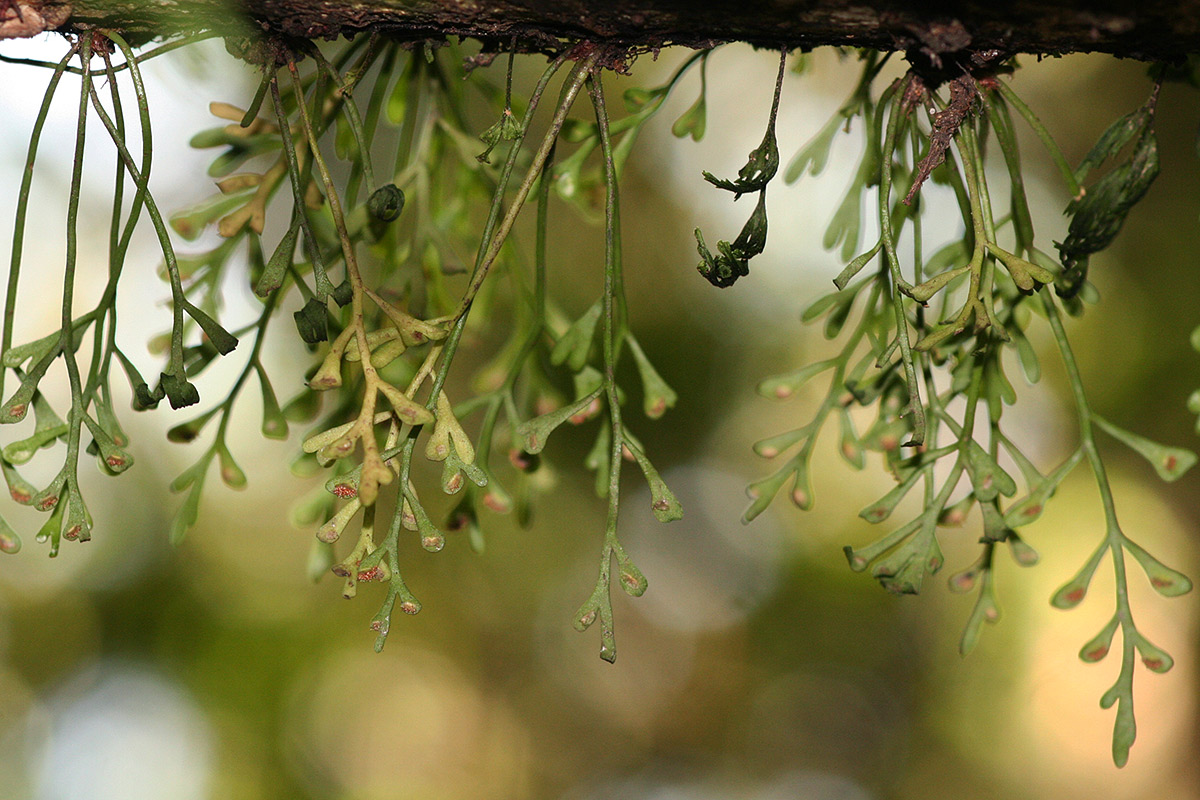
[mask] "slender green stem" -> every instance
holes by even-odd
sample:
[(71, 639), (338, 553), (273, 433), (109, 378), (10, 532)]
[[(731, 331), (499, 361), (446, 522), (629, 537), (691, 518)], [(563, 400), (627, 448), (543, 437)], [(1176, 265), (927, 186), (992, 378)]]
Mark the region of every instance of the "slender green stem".
[[(531, 94), (519, 136), (512, 144), (496, 188), (483, 233), (475, 267), (477, 272), (483, 264), (487, 243), (491, 241), (500, 214), (507, 185), (520, 153), (520, 149), (545, 89), (551, 79), (565, 62), (565, 57), (559, 56), (544, 72)], [(399, 565), (399, 538), (403, 525), (403, 502), (398, 502), (383, 543), (393, 573), (388, 596), (378, 617), (380, 636), (375, 648), (380, 649), (387, 634), (385, 620), (397, 596), (411, 597), (400, 576)], [(433, 408), (445, 382), (468, 318), (465, 314), (456, 319), (443, 345), (442, 361), (434, 377), (430, 396), (425, 407)], [(411, 461), (419, 429), (414, 428), (409, 431), (398, 453), (391, 456), (400, 458), (399, 481), (401, 487), (407, 487), (411, 472)]]
[[(54, 72), (48, 84), (32, 130), (17, 201), (3, 320), (3, 329), (0, 335), (0, 352), (7, 352), (12, 346), (19, 280), (26, 222), (35, 163), (42, 133), (55, 92), (68, 63), (78, 52), (80, 45), (77, 41), (60, 62), (54, 66)], [(7, 370), (0, 368), (0, 399), (3, 399), (3, 388)]]
[[(176, 40), (163, 44), (136, 57), (132, 62), (128, 61), (114, 68), (114, 72), (120, 72), (130, 68), (132, 63), (140, 63), (183, 47), (208, 39), (216, 37), (217, 33), (205, 32), (186, 36)], [(0, 54), (0, 62), (50, 69), (58, 71), (58, 64), (41, 60), (15, 57)], [(82, 70), (77, 67), (66, 67), (64, 71), (74, 75), (82, 75)], [(77, 42), (73, 47), (72, 55), (79, 46)]]
[[(104, 294), (108, 295), (108, 288), (114, 289), (123, 265), (123, 258), (118, 258), (121, 228), (121, 218), (126, 172), (122, 161), (118, 158), (116, 162), (109, 235), (109, 281)], [(85, 403), (89, 403), (102, 376), (102, 371), (106, 375), (111, 352), (104, 347), (104, 326), (102, 322), (94, 327), (94, 343), (88, 374), (87, 386), (84, 391)], [(110, 55), (106, 48), (101, 48), (100, 53), (105, 65), (105, 71), (113, 106), (113, 115), (119, 135), (125, 138), (125, 125), (123, 109)], [(110, 332), (116, 328), (116, 304), (102, 302), (101, 306), (109, 323)]]
[(881, 231), (886, 257), (892, 280), (891, 292), (896, 321), (896, 333), (899, 342), (909, 397), (909, 411), (912, 423), (912, 435), (908, 444), (916, 446), (924, 444), (926, 421), (909, 338), (908, 324), (901, 296), (901, 287), (907, 284), (902, 277), (895, 246), (891, 215), (892, 160), (895, 151), (902, 110), (901, 103), (907, 83), (906, 79), (896, 88), (891, 103), (883, 148), (879, 197), (879, 211)]
[(1019, 151), (1012, 120), (1007, 104), (1001, 100), (992, 100), (986, 90), (981, 89), (980, 94), (1005, 159), (1011, 186), (1011, 207), (1017, 242), (1017, 252), (1029, 255), (1034, 245), (1034, 237), (1032, 220), (1025, 191)]
[(408, 85), (405, 90), (404, 115), (401, 123), (394, 161), (393, 173), (397, 176), (395, 182), (402, 187), (406, 184), (405, 177), (418, 168), (413, 158), (414, 144), (428, 114), (422, 114), (426, 100), (426, 65), (423, 60), (410, 53), (406, 64), (397, 77), (397, 84), (406, 81)]
[(596, 55), (591, 55), (576, 65), (568, 79), (565, 95), (556, 112), (527, 173), (519, 186), (508, 211), (501, 222), (481, 264), (476, 269), (466, 292), (454, 316), (460, 318), (465, 316), (497, 257), (529, 193), (553, 147), (571, 106), (586, 80), (597, 59)]
[[(90, 380), (84, 396), (91, 396), (106, 379), (111, 356), (115, 349), (116, 306), (114, 301), (127, 252), (143, 208), (148, 189), (136, 191), (124, 228), (117, 237), (126, 167), (123, 160), (118, 157), (116, 184), (114, 190), (112, 228), (110, 232), (109, 257), (109, 280), (95, 310), (98, 316), (107, 312), (108, 324), (108, 342), (102, 367)], [(150, 127), (148, 102), (138, 63), (131, 48), (119, 34), (106, 31), (106, 36), (117, 45), (129, 66), (138, 106), (142, 146), (141, 173), (148, 177), (152, 162), (152, 132)], [(117, 134), (123, 142), (125, 134), (123, 109), (118, 89), (119, 85), (107, 51), (102, 50), (114, 109), (113, 113)], [(98, 323), (96, 330), (99, 337), (100, 327)]]
[(1074, 172), (1056, 141), (1033, 111), (1020, 98), (1004, 80), (996, 80), (995, 85), (1002, 96), (1027, 122), (1042, 142), (1051, 158), (1058, 168), (1072, 196), (1077, 199), (1085, 193), (1075, 177)]
[(986, 249), (995, 241), (995, 232), (980, 147), (970, 120), (966, 120), (960, 128), (955, 142), (963, 165), (964, 178), (970, 199), (974, 233), (974, 251), (971, 263), (971, 286), (967, 309), (975, 308), (977, 332), (985, 325), (991, 328), (992, 334), (1001, 340), (1007, 340), (1007, 335), (995, 317), (993, 297), (994, 269), (994, 259), (986, 260)]
[(618, 328), (620, 324), (618, 294), (619, 289), (620, 253), (617, 244), (617, 229), (619, 217), (619, 194), (612, 154), (612, 143), (609, 133), (608, 120), (599, 73), (589, 76), (588, 87), (598, 122), (605, 174), (606, 194), (605, 219), (605, 270), (603, 304), (603, 360), (605, 389), (609, 407), (612, 430), (612, 442), (609, 481), (609, 532), (615, 537), (617, 511), (619, 507), (619, 480), (624, 442), (616, 378)]
[[(365, 146), (368, 153), (372, 150), (379, 119), (387, 103), (386, 95), (396, 56), (396, 49), (390, 46), (385, 48), (379, 74), (372, 86), (363, 123), (363, 131), (366, 142)], [(351, 174), (347, 182), (346, 197), (356, 197), (363, 177), (363, 169), (356, 160), (351, 166)], [(351, 88), (358, 83), (350, 81), (351, 76), (347, 76), (346, 85)]]
[[(1125, 549), (1129, 543), (1119, 525), (1111, 488), (1102, 459), (1095, 441), (1092, 413), (1084, 392), (1081, 375), (1055, 303), (1048, 291), (1042, 290), (1039, 294), (1067, 372), (1079, 422), (1081, 446), (1095, 477), (1105, 513), (1106, 525), (1104, 544), (1112, 556), (1115, 581), (1116, 613), (1122, 632), (1122, 664), (1116, 687), (1126, 686), (1120, 700), (1129, 704), (1132, 717), (1132, 673), (1136, 646), (1140, 638), (1135, 626), (1129, 601)], [(1114, 760), (1121, 767), (1128, 754), (1128, 741), (1123, 752), (1119, 752), (1114, 738)]]
[(1055, 339), (1057, 346), (1066, 369), (1079, 424), (1081, 444), (1097, 481), (1109, 531), (1109, 540), (1112, 547), (1120, 587), (1124, 586), (1124, 566), (1120, 544), (1123, 538), (1118, 525), (1114, 500), (1104, 465), (1095, 440), (1092, 413), (1084, 391), (1082, 378), (1055, 302), (1045, 291), (1038, 291)]
[[(356, 283), (361, 283), (353, 244), (347, 231), (340, 199), (331, 175), (318, 146), (317, 136), (303, 94), (303, 90), (298, 72), (294, 61), (289, 59), (287, 66), (290, 74), (294, 93), (298, 100), (301, 121), (307, 138), (309, 151), (318, 170), (325, 188), (326, 200), (340, 240), (349, 278)], [(368, 352), (365, 341), (360, 341), (363, 353)], [(370, 360), (364, 359), (364, 370)], [(319, 102), (320, 92), (316, 96)]]
[(550, 177), (553, 169), (554, 151), (553, 147), (546, 160), (538, 186), (535, 251), (535, 281), (530, 324), (524, 339), (513, 360), (501, 390), (511, 398), (517, 380), (528, 357), (546, 334), (546, 255), (551, 182)]
[[(605, 219), (605, 269), (603, 303), (603, 347), (604, 385), (609, 413), (611, 432), (608, 495), (608, 510), (598, 586), (603, 585), (606, 595), (610, 590), (612, 555), (622, 552), (618, 534), (620, 476), (625, 440), (615, 373), (618, 354), (619, 329), (623, 324), (619, 237), (619, 192), (607, 114), (599, 70), (588, 75), (588, 88), (598, 123), (606, 190)], [(615, 638), (601, 652), (602, 657), (611, 662), (616, 658)]]
[[(177, 262), (168, 231), (157, 205), (148, 189), (149, 167), (148, 160), (144, 170), (139, 170), (119, 132), (100, 102), (94, 87), (91, 91), (91, 102), (112, 140), (144, 199), (145, 205), (158, 237), (171, 284), (172, 302), (171, 372), (181, 380), (187, 379), (183, 364), (183, 315), (186, 302)], [(128, 61), (139, 99), (139, 112), (142, 122), (144, 155), (150, 152), (150, 125), (148, 107), (144, 100), (144, 90), (137, 64), (135, 60)], [(127, 46), (119, 35), (113, 32), (105, 32), (106, 36), (116, 43), (124, 51)]]
[[(272, 75), (270, 85), (270, 90), (283, 145), (283, 150), (293, 192), (294, 214), (299, 218), (305, 250), (313, 267), (316, 297), (323, 301), (334, 291), (334, 287), (328, 276), (320, 250), (320, 245), (315, 236), (308, 218), (304, 195), (304, 188), (307, 184), (307, 174), (302, 174), (288, 117), (279, 88), (277, 76)], [(302, 94), (297, 97), (298, 104), (303, 108), (304, 101)], [(314, 146), (309, 142), (310, 149)]]
[(281, 292), (273, 292), (265, 299), (262, 312), (256, 322), (252, 326), (256, 331), (255, 339), (246, 364), (219, 408), (222, 409), (216, 437), (217, 442), (224, 442), (225, 435), (236, 399), (251, 374), (262, 370), (260, 359), (270, 318), (274, 311)]
[(544, 328), (546, 320), (547, 267), (546, 260), (546, 253), (548, 234), (548, 217), (550, 201), (551, 177), (555, 151), (552, 146), (546, 158), (539, 187), (535, 256), (534, 324), (539, 332)]
[[(337, 70), (324, 57), (315, 45), (309, 52), (337, 87), (336, 95), (341, 101), (343, 115), (350, 126), (359, 151), (359, 160), (355, 163), (361, 163), (366, 179), (368, 194), (373, 193), (377, 187), (371, 160), (369, 140), (364, 132), (362, 119), (350, 87), (341, 77)], [(348, 197), (348, 202), (352, 202), (354, 198)]]
[(88, 101), (92, 86), (90, 63), (92, 53), (90, 36), (83, 36), (79, 52), (82, 70), (73, 165), (67, 212), (65, 265), (64, 270), (61, 323), (62, 350), (68, 376), (71, 395), (71, 407), (68, 415), (67, 454), (63, 468), (66, 478), (69, 508), (66, 524), (71, 524), (71, 519), (80, 520), (78, 528), (68, 533), (68, 538), (90, 539), (86, 526), (86, 510), (78, 507), (82, 502), (78, 487), (78, 464), (82, 423), (86, 414), (79, 369), (76, 357), (72, 312), (78, 252), (78, 215), (85, 149)]

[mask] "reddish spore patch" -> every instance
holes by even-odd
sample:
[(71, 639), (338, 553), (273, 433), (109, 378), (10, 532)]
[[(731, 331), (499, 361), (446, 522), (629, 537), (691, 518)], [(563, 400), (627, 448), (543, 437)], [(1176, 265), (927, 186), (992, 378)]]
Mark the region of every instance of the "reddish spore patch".
[(497, 513), (507, 513), (510, 509), (510, 505), (494, 494), (490, 492), (484, 495), (483, 500), (484, 505)]
[(978, 573), (974, 571), (969, 571), (953, 577), (953, 584), (954, 588), (960, 591), (968, 591), (975, 585)]
[(357, 576), (357, 580), (365, 582), (379, 580), (383, 578), (383, 568), (377, 565), (367, 570), (360, 571)]
[(963, 511), (955, 509), (946, 514), (943, 520), (943, 524), (949, 526), (957, 526), (962, 524), (965, 520), (966, 516)]

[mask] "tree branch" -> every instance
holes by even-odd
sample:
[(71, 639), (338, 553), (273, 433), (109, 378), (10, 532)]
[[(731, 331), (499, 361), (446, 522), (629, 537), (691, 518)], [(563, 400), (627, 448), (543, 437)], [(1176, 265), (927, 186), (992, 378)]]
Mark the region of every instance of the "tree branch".
[[(934, 57), (968, 49), (1045, 54), (1098, 51), (1144, 60), (1175, 59), (1200, 50), (1200, 0), (1147, 0), (1141, 3), (1070, 0), (991, 2), (972, 0), (703, 0), (423, 0), (69, 0), (0, 0), (0, 7), (12, 6), (0, 16), (0, 39), (18, 8), (66, 31), (97, 26), (117, 29), (145, 38), (210, 31), (227, 36), (243, 35), (252, 30), (314, 40), (370, 30), (412, 40), (455, 35), (497, 43), (517, 40), (523, 49), (558, 49), (563, 41), (599, 41), (646, 49), (672, 44), (700, 47), (733, 40), (765, 46), (815, 47), (823, 44), (923, 52)], [(21, 22), (8, 35), (28, 35), (34, 27)]]

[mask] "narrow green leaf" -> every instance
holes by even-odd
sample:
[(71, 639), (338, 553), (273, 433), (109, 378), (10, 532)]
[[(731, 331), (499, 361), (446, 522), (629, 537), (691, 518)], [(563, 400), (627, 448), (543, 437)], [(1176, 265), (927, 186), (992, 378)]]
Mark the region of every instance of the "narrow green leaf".
[(843, 406), (839, 412), (839, 453), (848, 464), (857, 470), (862, 470), (866, 464), (864, 448), (854, 427), (853, 421), (847, 409)]
[(596, 300), (567, 330), (558, 340), (551, 352), (551, 363), (558, 365), (566, 363), (573, 372), (579, 372), (587, 362), (602, 310), (601, 300)]
[(619, 558), (618, 563), (620, 583), (623, 590), (631, 597), (641, 597), (645, 592), (648, 586), (648, 582), (641, 570), (625, 555), (623, 551), (619, 551), (623, 558)]
[(300, 221), (298, 216), (275, 249), (266, 264), (261, 277), (255, 286), (254, 291), (257, 296), (264, 298), (282, 286), (288, 269), (292, 265), (300, 229)]
[(880, 238), (872, 248), (866, 252), (859, 255), (852, 260), (833, 281), (836, 287), (840, 290), (845, 289), (847, 285), (863, 268), (868, 263), (877, 255), (882, 246), (882, 238)]
[(831, 148), (832, 143), (842, 120), (839, 115), (835, 115), (799, 150), (789, 163), (784, 173), (784, 181), (790, 184), (799, 179), (806, 171), (810, 175), (815, 176), (821, 173), (825, 168)]
[(742, 523), (749, 523), (767, 508), (783, 485), (794, 472), (794, 468), (789, 464), (773, 474), (752, 483), (746, 489), (747, 496), (751, 498), (752, 502), (743, 515)]
[(980, 592), (960, 639), (959, 648), (960, 655), (967, 656), (977, 644), (982, 632), (984, 623), (994, 624), (1000, 620), (1000, 611), (995, 598), (994, 588), (991, 570), (983, 572), (984, 580)]
[(878, 500), (859, 511), (859, 516), (869, 522), (876, 523), (881, 522), (887, 519), (906, 495), (913, 488), (924, 473), (922, 470), (913, 470), (907, 478)]
[(918, 594), (923, 584), (923, 580), (926, 574), (934, 574), (942, 567), (943, 559), (937, 540), (928, 526), (924, 526), (920, 531), (890, 554), (876, 563), (872, 570), (872, 576), (879, 580), (881, 586), (891, 592), (901, 594)]
[(256, 369), (259, 379), (262, 399), (263, 413), (261, 428), (262, 435), (268, 439), (286, 440), (288, 436), (288, 420), (280, 406), (272, 386), (262, 366), (256, 365)]
[(526, 451), (530, 453), (540, 453), (544, 447), (549, 436), (554, 430), (569, 419), (586, 411), (589, 405), (599, 396), (600, 390), (599, 389), (564, 407), (527, 421), (518, 427), (516, 434), (522, 441)]
[(206, 228), (232, 212), (246, 205), (253, 193), (252, 189), (228, 195), (218, 193), (188, 209), (177, 212), (169, 218), (169, 224), (180, 236), (189, 241), (195, 241)]
[(1037, 383), (1040, 379), (1040, 365), (1035, 351), (1029, 340), (1019, 328), (1013, 328), (1008, 331), (1016, 348), (1020, 365), (1027, 382), (1032, 385)]
[(1015, 532), (1010, 530), (1007, 539), (1013, 559), (1019, 566), (1028, 567), (1036, 565), (1040, 559), (1038, 552)]
[(1161, 479), (1168, 482), (1176, 480), (1188, 471), (1197, 462), (1197, 455), (1191, 451), (1181, 448), (1166, 446), (1124, 430), (1094, 414), (1093, 419), (1100, 428), (1135, 451), (1152, 464)]
[(1076, 607), (1085, 597), (1091, 580), (1103, 557), (1108, 551), (1107, 542), (1102, 542), (1075, 576), (1055, 592), (1051, 599), (1051, 603), (1054, 607), (1065, 610)]
[(999, 494), (1009, 497), (1015, 495), (1017, 487), (1013, 478), (973, 439), (968, 445), (967, 451), (966, 466), (976, 497), (983, 503), (990, 502)]
[(625, 436), (624, 441), (626, 447), (634, 457), (646, 479), (652, 495), (652, 511), (659, 522), (666, 523), (682, 518), (683, 512), (682, 505), (663, 480), (646, 455), (640, 445)]
[(236, 462), (224, 442), (219, 439), (217, 445), (217, 451), (220, 477), (225, 484), (231, 488), (238, 489), (244, 489), (247, 484), (247, 479), (245, 473)]
[(172, 521), (169, 533), (169, 540), (171, 544), (177, 546), (181, 544), (190, 528), (197, 524), (202, 483), (196, 482), (192, 487), (183, 503), (176, 513)]
[(1168, 672), (1174, 666), (1174, 660), (1170, 654), (1155, 645), (1139, 633), (1136, 633), (1134, 642), (1137, 650), (1146, 668), (1156, 673), (1161, 674)]
[(836, 359), (828, 359), (807, 365), (793, 372), (768, 378), (759, 383), (757, 390), (760, 395), (767, 398), (784, 399), (789, 397), (811, 379), (822, 372), (836, 365)]
[(812, 433), (813, 425), (809, 424), (793, 430), (788, 431), (760, 440), (753, 445), (753, 449), (756, 454), (765, 458), (773, 458), (795, 445), (808, 438)]
[(8, 554), (16, 554), (20, 550), (22, 543), (20, 537), (3, 517), (0, 517), (0, 552)]
[(658, 419), (669, 409), (674, 407), (677, 400), (677, 394), (663, 379), (651, 363), (635, 337), (630, 334), (625, 337), (625, 341), (633, 356), (643, 385), (643, 409), (646, 416), (651, 419)]
[(1112, 640), (1119, 624), (1118, 618), (1115, 614), (1096, 636), (1083, 645), (1078, 654), (1080, 659), (1087, 663), (1096, 663), (1103, 659), (1110, 651)]
[(236, 348), (238, 340), (200, 308), (185, 300), (183, 302), (186, 313), (196, 321), (215, 348), (224, 356)]
[(1153, 588), (1160, 594), (1166, 597), (1176, 597), (1190, 592), (1193, 585), (1191, 580), (1184, 574), (1165, 565), (1134, 542), (1126, 537), (1124, 541), (1125, 548), (1131, 553), (1145, 572)]
[(942, 290), (955, 279), (970, 272), (970, 264), (957, 268), (944, 271), (935, 275), (907, 292), (911, 298), (921, 303), (926, 303), (936, 294)]
[(1113, 735), (1112, 752), (1114, 763), (1117, 767), (1124, 767), (1128, 761), (1129, 752), (1136, 738), (1136, 723), (1134, 715), (1131, 692), (1124, 692), (1119, 697)]
[(673, 123), (671, 130), (673, 135), (679, 138), (685, 138), (689, 136), (695, 141), (699, 141), (703, 138), (706, 128), (706, 99), (703, 91), (693, 105)]

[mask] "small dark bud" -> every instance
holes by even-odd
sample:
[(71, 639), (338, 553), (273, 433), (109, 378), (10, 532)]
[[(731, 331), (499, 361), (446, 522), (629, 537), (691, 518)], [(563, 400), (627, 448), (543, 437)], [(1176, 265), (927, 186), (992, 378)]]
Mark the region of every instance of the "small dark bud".
[(368, 201), (368, 209), (372, 217), (383, 222), (390, 222), (398, 218), (403, 208), (405, 201), (404, 193), (394, 184), (389, 183), (378, 188), (370, 197)]

